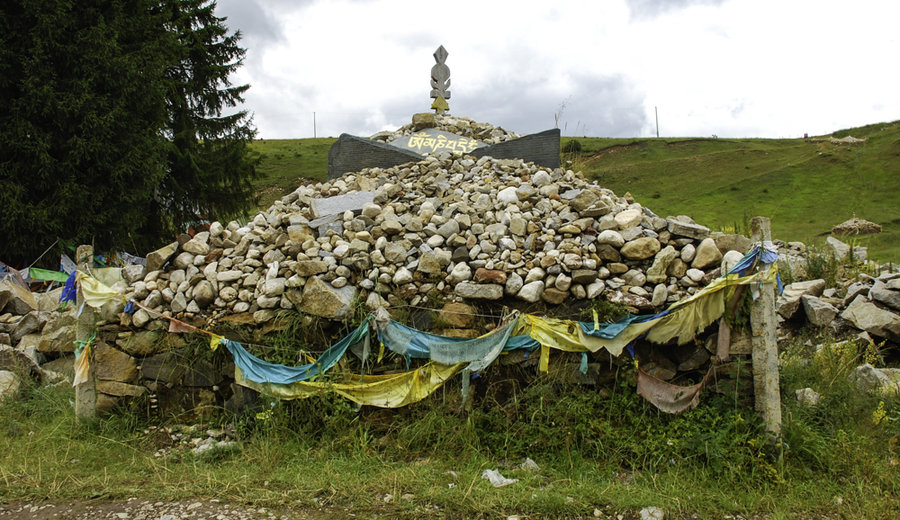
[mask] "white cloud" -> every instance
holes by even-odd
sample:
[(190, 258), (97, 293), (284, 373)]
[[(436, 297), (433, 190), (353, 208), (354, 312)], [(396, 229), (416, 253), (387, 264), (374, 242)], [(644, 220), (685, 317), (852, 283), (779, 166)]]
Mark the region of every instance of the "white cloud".
[(249, 53), (237, 81), (251, 83), (245, 107), (253, 111), (261, 138), (312, 137), (314, 111), (318, 136), (348, 133), (364, 136), (408, 123), (412, 114), (428, 110), (432, 53), (442, 43), (448, 51), (451, 74), (451, 112), (527, 134), (553, 127), (555, 115), (566, 102), (559, 124), (566, 135), (645, 136), (655, 135), (654, 107), (658, 108), (662, 136), (793, 137), (900, 118), (900, 100), (895, 94), (898, 72), (892, 61), (900, 49), (894, 26), (900, 14), (900, 5), (892, 2), (781, 1), (773, 0), (645, 0), (533, 2), (474, 2), (467, 0), (430, 4), (380, 0), (309, 1), (304, 3), (220, 0), (218, 13), (229, 15), (228, 27), (242, 30)]

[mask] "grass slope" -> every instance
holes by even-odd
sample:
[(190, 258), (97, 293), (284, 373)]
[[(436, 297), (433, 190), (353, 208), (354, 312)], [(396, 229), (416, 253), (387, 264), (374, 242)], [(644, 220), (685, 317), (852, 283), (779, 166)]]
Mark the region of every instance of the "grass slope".
[(325, 180), (327, 176), (328, 150), (337, 139), (331, 138), (317, 138), (315, 139), (305, 139), (257, 140), (252, 143), (251, 150), (261, 156), (258, 170), (263, 174), (256, 182), (256, 188), (261, 197), (259, 202), (260, 208), (267, 208), (277, 199), (310, 180)]
[(858, 243), (870, 246), (870, 257), (883, 261), (900, 259), (900, 208), (895, 199), (900, 190), (900, 123), (894, 122), (835, 132), (835, 137), (849, 135), (867, 140), (859, 144), (836, 144), (824, 139), (578, 139), (583, 149), (574, 158), (573, 167), (620, 194), (630, 192), (636, 199), (662, 216), (685, 214), (712, 228), (744, 230), (750, 217), (760, 215), (771, 217), (777, 238), (815, 243), (830, 232), (832, 226), (854, 216), (882, 224), (884, 232), (879, 235), (857, 238)]
[[(748, 219), (759, 214), (772, 218), (775, 237), (820, 244), (833, 226), (855, 215), (883, 225), (882, 234), (854, 238), (852, 242), (868, 246), (870, 258), (880, 261), (900, 261), (900, 205), (896, 202), (900, 187), (900, 122), (877, 124), (835, 132), (834, 137), (852, 136), (867, 141), (859, 144), (834, 144), (826, 138), (794, 139), (727, 139), (691, 138), (634, 139), (578, 138), (582, 151), (563, 157), (573, 161), (572, 167), (622, 195), (628, 191), (640, 202), (661, 216), (685, 214), (714, 229), (746, 231)], [(260, 170), (264, 175), (257, 183), (262, 209), (303, 183), (324, 180), (327, 176), (327, 153), (335, 138), (285, 140), (258, 140), (251, 146), (261, 157)], [(573, 138), (563, 138), (563, 145)]]

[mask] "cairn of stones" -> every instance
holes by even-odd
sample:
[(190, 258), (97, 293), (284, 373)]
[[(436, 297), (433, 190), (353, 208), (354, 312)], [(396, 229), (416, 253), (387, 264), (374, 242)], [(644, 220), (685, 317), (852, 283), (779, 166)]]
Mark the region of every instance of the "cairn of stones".
[[(168, 316), (209, 330), (223, 323), (271, 331), (284, 313), (299, 313), (327, 320), (351, 320), (360, 301), (369, 311), (438, 305), (488, 305), (536, 308), (551, 315), (557, 306), (584, 306), (599, 298), (618, 303), (635, 313), (653, 313), (699, 290), (742, 257), (753, 246), (745, 236), (713, 232), (684, 215), (661, 217), (626, 194), (621, 196), (568, 168), (543, 166), (527, 160), (440, 150), (401, 164), (365, 167), (328, 181), (302, 185), (247, 221), (213, 222), (207, 230), (178, 240), (146, 256), (146, 265), (128, 265), (114, 286), (124, 300), (107, 303), (99, 314), (99, 340), (94, 350), (99, 410), (109, 409), (122, 398), (149, 394), (151, 405), (166, 398), (184, 408), (240, 405), (248, 390), (233, 384), (233, 365), (185, 358), (182, 338), (169, 334)], [(27, 374), (54, 385), (71, 378), (76, 308), (58, 309), (59, 291), (36, 295), (8, 280), (0, 282), (0, 391), (15, 387), (16, 374)], [(877, 276), (860, 277), (839, 287), (826, 287), (823, 280), (801, 281), (788, 286), (778, 300), (782, 339), (795, 323), (829, 328), (836, 334), (861, 334), (866, 341), (900, 342), (900, 272), (882, 269)], [(409, 126), (372, 136), (371, 142), (387, 143), (427, 128), (503, 147), (522, 137), (467, 118), (440, 114), (417, 114)], [(662, 380), (705, 366), (717, 348), (714, 333), (700, 336), (706, 347), (652, 350), (642, 368)], [(782, 266), (796, 279), (804, 279), (804, 244), (779, 242)], [(831, 253), (842, 262), (865, 254), (829, 237)], [(750, 337), (736, 333), (731, 339), (732, 354), (750, 354)], [(454, 335), (473, 336), (484, 332), (460, 322)], [(127, 299), (141, 304), (133, 314), (123, 312)], [(449, 69), (440, 81), (449, 88)]]

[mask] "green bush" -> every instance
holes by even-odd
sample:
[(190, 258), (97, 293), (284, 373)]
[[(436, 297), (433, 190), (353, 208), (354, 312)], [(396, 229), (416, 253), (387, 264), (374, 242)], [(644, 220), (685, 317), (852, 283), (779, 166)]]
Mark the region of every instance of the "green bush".
[(571, 154), (578, 153), (582, 151), (582, 144), (576, 139), (571, 139), (564, 144), (562, 148), (562, 152)]

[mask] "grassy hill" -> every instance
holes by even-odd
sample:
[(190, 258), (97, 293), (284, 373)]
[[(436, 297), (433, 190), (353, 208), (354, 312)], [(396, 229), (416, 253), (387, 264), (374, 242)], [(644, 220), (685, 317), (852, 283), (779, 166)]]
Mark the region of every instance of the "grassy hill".
[[(805, 139), (737, 139), (687, 138), (633, 139), (577, 138), (581, 151), (563, 155), (571, 166), (621, 195), (629, 192), (640, 202), (662, 216), (684, 214), (711, 228), (744, 231), (751, 216), (762, 215), (772, 218), (776, 238), (814, 243), (822, 242), (833, 226), (855, 216), (881, 224), (884, 230), (882, 234), (855, 238), (853, 242), (870, 247), (870, 258), (881, 261), (900, 261), (900, 121), (839, 131), (830, 136)], [(269, 140), (254, 142), (254, 149), (262, 155), (261, 169), (266, 175), (258, 185), (263, 196), (262, 207), (304, 182), (325, 179), (327, 174), (327, 151), (334, 139)], [(854, 144), (833, 143), (828, 137), (841, 138), (848, 136), (866, 141)], [(563, 145), (574, 139), (564, 138)]]

